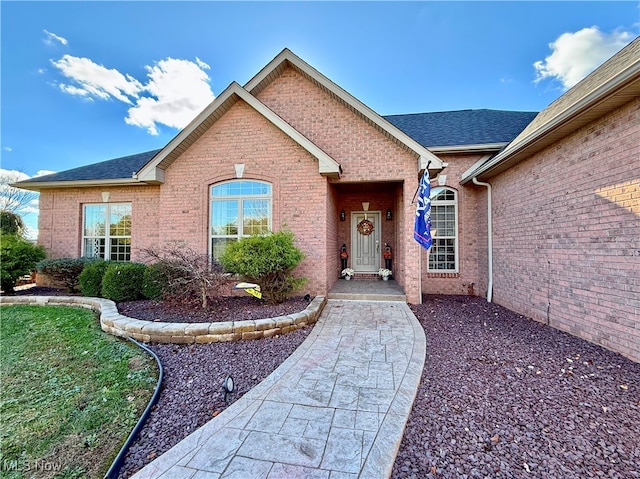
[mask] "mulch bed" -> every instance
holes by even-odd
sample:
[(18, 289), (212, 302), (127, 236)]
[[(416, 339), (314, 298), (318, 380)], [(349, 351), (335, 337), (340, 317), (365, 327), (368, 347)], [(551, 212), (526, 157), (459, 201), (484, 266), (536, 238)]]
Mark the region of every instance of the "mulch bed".
[[(597, 477), (628, 479), (640, 477), (640, 365), (608, 350), (524, 317), (478, 297), (458, 296), (426, 296), (422, 305), (410, 305), (425, 330), (427, 339), (427, 355), (420, 385), (392, 473), (392, 479), (479, 478), (551, 478), (578, 479)], [(284, 361), (309, 334), (311, 326), (283, 336), (255, 341), (198, 345), (151, 345), (165, 367), (165, 381), (160, 400), (127, 457), (120, 478), (126, 478), (185, 437), (226, 407), (221, 384), (227, 373), (233, 375), (238, 389), (231, 400), (236, 400)], [(236, 309), (231, 302), (213, 316), (219, 320), (230, 320), (253, 313), (254, 298), (241, 298)], [(131, 306), (148, 319), (159, 319), (162, 308), (142, 303)], [(179, 317), (195, 318), (193, 311), (182, 311)], [(275, 314), (273, 310), (264, 309), (265, 314)]]

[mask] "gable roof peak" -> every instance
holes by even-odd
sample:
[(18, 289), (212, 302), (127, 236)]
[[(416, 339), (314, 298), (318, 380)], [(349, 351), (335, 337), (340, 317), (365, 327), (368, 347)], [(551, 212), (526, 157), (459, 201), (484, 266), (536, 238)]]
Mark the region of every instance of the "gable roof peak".
[(335, 83), (300, 58), (287, 48), (285, 48), (250, 80), (244, 85), (244, 89), (256, 97), (269, 85), (280, 76), (285, 69), (290, 66), (311, 81), (330, 93), (355, 113), (378, 129), (402, 147), (414, 153), (418, 159), (418, 170), (423, 170), (428, 163), (431, 170), (441, 170), (444, 166), (442, 161), (429, 150), (414, 139)]

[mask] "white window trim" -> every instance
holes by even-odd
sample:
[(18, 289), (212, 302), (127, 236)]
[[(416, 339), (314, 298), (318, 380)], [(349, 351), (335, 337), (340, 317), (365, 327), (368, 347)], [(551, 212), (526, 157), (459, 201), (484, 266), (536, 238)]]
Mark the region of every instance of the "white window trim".
[[(82, 205), (82, 224), (81, 226), (82, 230), (81, 253), (82, 257), (86, 257), (86, 248), (85, 244), (87, 239), (105, 239), (105, 258), (101, 258), (104, 260), (111, 260), (110, 256), (111, 250), (111, 239), (129, 238), (130, 242), (132, 239), (132, 234), (127, 236), (115, 235), (110, 235), (110, 210), (112, 206), (118, 206), (127, 205), (129, 206), (130, 214), (132, 214), (132, 206), (131, 202), (115, 202), (113, 203), (86, 203)], [(86, 211), (87, 207), (91, 207), (94, 206), (106, 206), (105, 221), (105, 236), (85, 236), (86, 216)], [(131, 257), (131, 243), (129, 249), (129, 257)], [(109, 257), (107, 258), (107, 253)]]
[[(210, 258), (213, 257), (212, 247), (214, 238), (231, 239), (237, 239), (252, 236), (248, 234), (241, 234), (240, 232), (244, 233), (243, 222), (243, 208), (241, 202), (238, 208), (238, 234), (234, 235), (212, 235), (212, 205), (214, 201), (238, 200), (240, 202), (245, 199), (268, 199), (270, 202), (270, 210), (268, 218), (268, 231), (272, 231), (273, 209), (273, 186), (270, 182), (259, 180), (243, 178), (238, 178), (217, 183), (210, 185), (208, 189), (209, 193), (208, 235), (208, 249)], [(258, 195), (241, 195), (213, 196), (212, 192), (213, 188), (226, 184), (239, 182), (253, 182), (263, 184), (269, 186), (270, 190), (270, 194)]]
[[(454, 250), (455, 256), (455, 269), (452, 270), (448, 269), (431, 269), (429, 266), (430, 262), (427, 256), (427, 273), (442, 273), (455, 274), (459, 273), (459, 224), (458, 191), (449, 187), (433, 187), (432, 192), (436, 190), (431, 199), (431, 207), (442, 205), (442, 206), (449, 205), (454, 205), (455, 225)], [(441, 200), (434, 204), (435, 196), (443, 191), (448, 191), (454, 192), (454, 200)], [(452, 238), (449, 236), (442, 236), (438, 238)], [(432, 236), (434, 241), (438, 236)], [(430, 256), (432, 252), (431, 250), (428, 256)]]

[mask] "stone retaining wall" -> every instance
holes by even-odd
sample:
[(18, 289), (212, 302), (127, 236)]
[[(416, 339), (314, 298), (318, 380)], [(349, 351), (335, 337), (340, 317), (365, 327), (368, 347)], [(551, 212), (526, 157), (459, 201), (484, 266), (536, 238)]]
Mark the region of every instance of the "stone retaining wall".
[(30, 305), (75, 306), (94, 310), (100, 314), (100, 323), (103, 330), (118, 337), (131, 338), (142, 342), (175, 343), (183, 344), (194, 343), (206, 343), (258, 339), (287, 333), (316, 322), (326, 302), (325, 296), (316, 296), (303, 312), (266, 319), (203, 323), (174, 323), (145, 321), (121, 315), (113, 301), (100, 298), (69, 296), (1, 296), (0, 305), (15, 304)]

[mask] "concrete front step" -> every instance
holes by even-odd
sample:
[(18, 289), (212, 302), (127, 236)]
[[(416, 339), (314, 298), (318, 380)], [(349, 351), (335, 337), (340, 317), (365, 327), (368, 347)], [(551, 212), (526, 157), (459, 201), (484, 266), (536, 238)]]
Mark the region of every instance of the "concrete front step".
[(400, 294), (365, 293), (351, 293), (329, 292), (327, 296), (328, 299), (345, 300), (377, 301), (397, 301), (406, 302), (406, 295)]
[(377, 277), (374, 279), (350, 280), (340, 279), (334, 284), (327, 296), (328, 299), (347, 300), (376, 301), (397, 301), (406, 302), (406, 296), (402, 287), (394, 280), (384, 281)]

